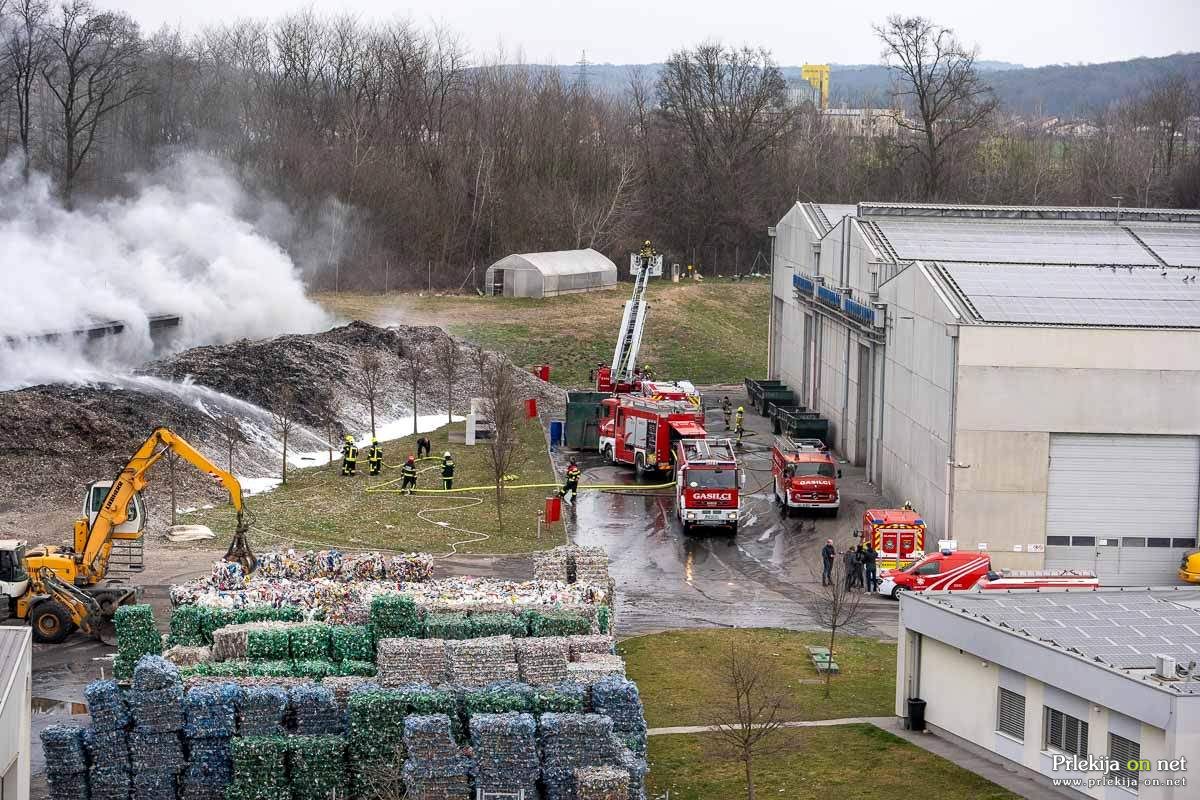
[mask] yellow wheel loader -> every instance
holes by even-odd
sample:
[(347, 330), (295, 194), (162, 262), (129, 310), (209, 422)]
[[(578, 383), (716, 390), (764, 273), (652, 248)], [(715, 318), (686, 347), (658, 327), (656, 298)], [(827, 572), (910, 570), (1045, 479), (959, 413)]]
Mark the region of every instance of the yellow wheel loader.
[(0, 540), (0, 591), (7, 597), (10, 614), (31, 623), (35, 642), (61, 642), (76, 629), (105, 640), (109, 638), (112, 616), (120, 605), (137, 602), (139, 589), (108, 578), (109, 557), (115, 540), (139, 540), (144, 534), (146, 512), (140, 495), (147, 483), (147, 470), (171, 452), (221, 483), (227, 490), (237, 514), (237, 528), (225, 560), (240, 562), (248, 575), (257, 565), (245, 537), (250, 524), (244, 517), (243, 492), (236, 477), (212, 464), (207, 458), (168, 428), (157, 428), (112, 481), (96, 481), (88, 486), (81, 517), (75, 521), (72, 545), (40, 545), (29, 549), (23, 540)]

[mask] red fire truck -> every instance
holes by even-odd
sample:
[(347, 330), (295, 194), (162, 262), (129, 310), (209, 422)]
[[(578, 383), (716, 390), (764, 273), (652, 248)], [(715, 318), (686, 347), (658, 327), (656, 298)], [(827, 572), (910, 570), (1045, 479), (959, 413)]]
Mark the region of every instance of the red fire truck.
[(618, 395), (601, 400), (602, 416), (598, 426), (600, 451), (608, 462), (634, 465), (639, 479), (649, 473), (668, 474), (672, 468), (674, 442), (687, 438), (705, 438), (703, 410), (688, 401), (653, 400), (632, 395)]
[(642, 380), (638, 386), (637, 394), (651, 399), (686, 400), (697, 406), (701, 405), (701, 396), (692, 383), (687, 381), (674, 381)]
[(905, 568), (923, 555), (926, 529), (925, 523), (919, 514), (909, 509), (867, 509), (863, 515), (861, 541), (864, 546), (872, 545), (877, 552), (877, 564), (879, 569)]
[(836, 516), (840, 506), (840, 497), (837, 486), (837, 479), (841, 477), (841, 472), (827, 447), (819, 439), (797, 439), (781, 436), (776, 438), (772, 451), (772, 470), (774, 498), (781, 503), (784, 515), (789, 515), (793, 509), (827, 511)]
[(676, 443), (675, 452), (677, 513), (685, 535), (698, 527), (723, 527), (736, 534), (739, 513), (741, 476), (732, 443), (727, 439), (684, 439)]
[(1095, 573), (1075, 570), (993, 571), (989, 553), (976, 551), (958, 551), (948, 547), (939, 552), (930, 554), (902, 570), (886, 570), (881, 573), (877, 593), (897, 599), (905, 591), (1022, 590), (1060, 589), (1094, 590), (1100, 587)]

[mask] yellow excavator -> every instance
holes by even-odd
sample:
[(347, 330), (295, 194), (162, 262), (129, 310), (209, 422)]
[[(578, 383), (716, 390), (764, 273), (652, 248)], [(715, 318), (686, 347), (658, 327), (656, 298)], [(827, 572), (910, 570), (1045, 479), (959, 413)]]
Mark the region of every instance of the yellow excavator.
[(0, 593), (7, 597), (10, 614), (30, 622), (36, 642), (60, 643), (76, 629), (109, 643), (112, 639), (112, 616), (121, 605), (137, 602), (139, 590), (123, 582), (108, 579), (109, 559), (114, 540), (138, 540), (143, 536), (146, 514), (141, 495), (147, 483), (147, 471), (169, 453), (173, 453), (223, 484), (237, 513), (237, 527), (225, 560), (240, 563), (248, 575), (258, 565), (245, 536), (250, 523), (246, 520), (242, 490), (236, 477), (212, 464), (202, 453), (166, 427), (159, 427), (144, 442), (114, 481), (95, 481), (88, 486), (81, 517), (75, 521), (72, 546), (42, 545), (27, 549), (24, 541), (14, 539), (0, 540)]

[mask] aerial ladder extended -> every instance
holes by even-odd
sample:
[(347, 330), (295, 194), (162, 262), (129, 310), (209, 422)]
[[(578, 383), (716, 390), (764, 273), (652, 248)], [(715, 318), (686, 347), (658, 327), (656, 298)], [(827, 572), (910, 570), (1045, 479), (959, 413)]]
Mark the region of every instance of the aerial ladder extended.
[(625, 303), (622, 319), (611, 365), (607, 370), (600, 368), (598, 378), (597, 389), (602, 392), (625, 391), (632, 385), (639, 351), (647, 317), (648, 305), (645, 299), (647, 285), (652, 271), (651, 264), (662, 256), (644, 253), (640, 256), (641, 266), (636, 275), (631, 299)]

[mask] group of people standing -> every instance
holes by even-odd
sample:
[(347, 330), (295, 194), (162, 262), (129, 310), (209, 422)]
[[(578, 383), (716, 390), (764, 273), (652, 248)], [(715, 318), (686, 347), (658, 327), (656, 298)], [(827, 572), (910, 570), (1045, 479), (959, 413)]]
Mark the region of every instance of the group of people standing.
[[(860, 542), (857, 546), (849, 548), (841, 554), (843, 561), (843, 577), (846, 589), (861, 588), (873, 593), (878, 587), (877, 552), (871, 542), (865, 546)], [(822, 561), (822, 586), (832, 585), (834, 580), (833, 571), (834, 560), (838, 555), (832, 539), (828, 539), (821, 551)]]
[[(410, 455), (401, 467), (401, 489), (410, 494), (416, 488), (418, 472), (415, 465), (418, 458), (430, 458), (431, 442), (427, 437), (420, 437), (417, 442), (417, 456)], [(348, 434), (345, 438), (342, 449), (342, 476), (353, 477), (356, 473), (359, 450), (353, 436)], [(370, 475), (377, 476), (381, 474), (383, 463), (383, 451), (376, 438), (372, 437), (370, 446), (367, 451), (367, 460)], [(451, 452), (447, 450), (443, 454), (441, 466), (442, 490), (447, 491), (452, 490), (455, 470), (455, 464)]]

